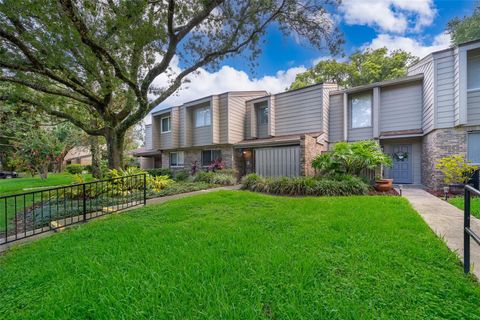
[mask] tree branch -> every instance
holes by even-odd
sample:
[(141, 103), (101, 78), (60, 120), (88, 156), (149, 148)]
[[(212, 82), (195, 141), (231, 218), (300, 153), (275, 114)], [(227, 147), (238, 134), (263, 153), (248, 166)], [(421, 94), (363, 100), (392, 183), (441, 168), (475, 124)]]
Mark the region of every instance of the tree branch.
[[(167, 50), (160, 63), (153, 67), (147, 74), (142, 82), (141, 91), (142, 96), (146, 97), (149, 87), (156, 77), (165, 71), (168, 67), (175, 54), (178, 44), (192, 29), (200, 24), (211, 12), (217, 6), (224, 2), (224, 0), (214, 0), (195, 16), (184, 26), (175, 33), (173, 27), (173, 4), (170, 0), (169, 7), (169, 13), (172, 17), (168, 17), (172, 19), (171, 25), (168, 25), (169, 31), (169, 44)], [(172, 11), (170, 11), (170, 4), (172, 7)]]
[(37, 108), (47, 113), (47, 114), (55, 116), (67, 120), (84, 131), (90, 135), (100, 136), (104, 135), (104, 129), (93, 129), (88, 127), (82, 122), (71, 115), (67, 113), (61, 111), (55, 110), (49, 107), (37, 100), (32, 100), (25, 97), (13, 97), (6, 95), (2, 95), (4, 96), (0, 96), (0, 101), (19, 101)]
[(64, 11), (67, 15), (71, 21), (78, 32), (81, 38), (83, 43), (89, 47), (92, 51), (99, 59), (99, 60), (103, 61), (103, 57), (112, 65), (115, 71), (115, 75), (120, 79), (124, 81), (135, 93), (139, 98), (141, 97), (139, 88), (136, 83), (136, 79), (133, 81), (126, 75), (119, 64), (111, 54), (104, 48), (95, 42), (90, 36), (87, 26), (75, 12), (73, 4), (71, 0), (59, 0)]

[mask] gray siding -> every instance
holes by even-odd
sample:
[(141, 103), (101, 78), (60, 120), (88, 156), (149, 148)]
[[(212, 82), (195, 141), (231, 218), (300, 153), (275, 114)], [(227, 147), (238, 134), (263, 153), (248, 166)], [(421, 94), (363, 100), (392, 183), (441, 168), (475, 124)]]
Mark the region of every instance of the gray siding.
[(227, 139), (228, 143), (236, 143), (243, 140), (245, 137), (245, 123), (247, 116), (246, 111), (245, 100), (251, 97), (241, 96), (235, 96), (230, 94), (228, 102), (228, 135)]
[(435, 86), (436, 90), (435, 94), (436, 108), (436, 128), (446, 128), (454, 126), (455, 114), (455, 94), (454, 90), (455, 82), (455, 73), (454, 69), (455, 61), (453, 51), (452, 50), (440, 53), (438, 55), (434, 55), (435, 79), (436, 84)]
[(380, 122), (379, 124), (381, 132), (414, 129), (422, 129), (422, 82), (416, 82), (395, 86), (381, 88), (380, 95)]
[(183, 106), (182, 105), (179, 109), (179, 143), (181, 147), (186, 146), (186, 130), (187, 132), (186, 123), (186, 108)]
[(172, 140), (172, 133), (170, 132), (168, 133), (161, 133), (160, 136), (160, 149), (168, 149), (173, 147)]
[(251, 102), (247, 102), (246, 105), (246, 113), (245, 117), (246, 119), (244, 123), (245, 134), (245, 138), (247, 139), (251, 139), (252, 138), (251, 131), (251, 116), (250, 118), (252, 107), (253, 109), (253, 103)]
[(153, 148), (152, 139), (152, 128), (151, 124), (145, 126), (145, 148), (147, 149), (151, 149)]
[(424, 75), (423, 86), (423, 101), (422, 124), (422, 128), (425, 133), (427, 133), (434, 129), (434, 88), (433, 57), (429, 56), (423, 61), (411, 67), (408, 72), (409, 77), (411, 75), (422, 74)]
[(284, 176), (300, 176), (300, 150), (299, 146), (287, 146), (285, 147), (263, 148), (255, 149), (255, 169), (256, 173), (262, 176), (268, 177), (275, 176), (273, 177)]
[(219, 96), (219, 119), (220, 143), (224, 144), (228, 142), (228, 94), (223, 94)]
[[(385, 140), (381, 142), (381, 145), (384, 146), (384, 151), (386, 154), (393, 155), (393, 145), (398, 144), (412, 144), (412, 164), (413, 184), (421, 184), (421, 164), (422, 144), (420, 141), (408, 139), (400, 139), (392, 141)], [(384, 174), (386, 178), (391, 178), (391, 169), (386, 166)]]
[(329, 139), (328, 137), (329, 142), (337, 142), (343, 140), (343, 94), (336, 94), (330, 96), (329, 117)]
[(480, 90), (476, 91), (472, 91), (467, 93), (467, 113), (468, 125), (476, 125), (480, 124)]
[(275, 95), (275, 134), (279, 136), (291, 134), (311, 132), (319, 132), (323, 131), (322, 122), (323, 124), (322, 113), (322, 99), (323, 91), (321, 86), (314, 86), (301, 90), (297, 90)]

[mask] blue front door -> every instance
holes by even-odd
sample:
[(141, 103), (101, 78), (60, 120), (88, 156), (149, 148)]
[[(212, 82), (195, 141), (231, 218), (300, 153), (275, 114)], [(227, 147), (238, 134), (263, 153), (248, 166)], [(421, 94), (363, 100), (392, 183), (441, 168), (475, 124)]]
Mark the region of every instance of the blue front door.
[(409, 144), (400, 144), (398, 145), (393, 145), (393, 158), (392, 177), (394, 183), (407, 183), (405, 184), (413, 183), (412, 166), (412, 146)]

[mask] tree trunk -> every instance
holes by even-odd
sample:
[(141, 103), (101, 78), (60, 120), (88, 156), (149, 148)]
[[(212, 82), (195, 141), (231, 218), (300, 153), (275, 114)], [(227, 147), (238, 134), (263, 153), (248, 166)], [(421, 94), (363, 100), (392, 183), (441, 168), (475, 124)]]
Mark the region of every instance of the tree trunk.
[(113, 130), (108, 130), (106, 136), (107, 147), (108, 157), (108, 164), (110, 169), (122, 169), (123, 165), (123, 150), (124, 146), (125, 132), (120, 132)]
[(95, 136), (89, 136), (90, 148), (90, 150), (92, 158), (92, 176), (97, 179), (101, 179), (103, 175), (102, 171), (101, 170), (101, 154), (99, 142), (99, 137)]

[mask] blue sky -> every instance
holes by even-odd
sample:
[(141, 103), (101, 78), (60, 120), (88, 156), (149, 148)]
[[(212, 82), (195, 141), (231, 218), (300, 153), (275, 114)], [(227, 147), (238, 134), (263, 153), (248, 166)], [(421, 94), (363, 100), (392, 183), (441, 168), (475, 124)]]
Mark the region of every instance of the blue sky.
[[(366, 47), (377, 48), (385, 46), (390, 49), (403, 49), (421, 58), (431, 52), (443, 49), (450, 45), (450, 37), (444, 32), (448, 21), (454, 17), (460, 17), (471, 14), (475, 5), (475, 0), (342, 0), (342, 4), (331, 14), (344, 35), (346, 41), (342, 49), (346, 55)], [(296, 75), (313, 66), (315, 62), (329, 57), (329, 53), (313, 48), (305, 43), (296, 41), (293, 36), (285, 37), (275, 26), (271, 26), (266, 35), (266, 43), (253, 71), (243, 55), (223, 61), (217, 70), (201, 70), (190, 78), (190, 83), (186, 85), (177, 93), (158, 106), (156, 110), (179, 104), (199, 98), (227, 91), (244, 90), (265, 90), (272, 93), (284, 91), (294, 80)], [(160, 77), (155, 80), (157, 86), (165, 85), (167, 79)], [(181, 71), (178, 61), (174, 61), (172, 67), (174, 71)]]

